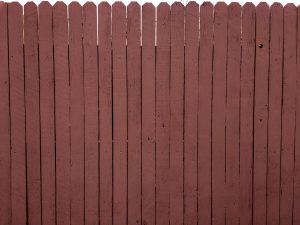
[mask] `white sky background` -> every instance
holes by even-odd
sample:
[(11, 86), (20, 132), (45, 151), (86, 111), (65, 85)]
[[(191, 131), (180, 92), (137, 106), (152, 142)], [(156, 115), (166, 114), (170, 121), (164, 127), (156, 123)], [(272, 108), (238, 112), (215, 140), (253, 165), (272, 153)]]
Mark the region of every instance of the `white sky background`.
[[(232, 1), (239, 2), (241, 5), (245, 3), (250, 1), (257, 5), (259, 2), (264, 1), (270, 5), (275, 2), (274, 1), (270, 0), (260, 0), (262, 1), (256, 0), (231, 0), (233, 1), (227, 0), (222, 0), (228, 4), (232, 2)], [(136, 0), (138, 3), (143, 4), (146, 2), (152, 2), (156, 7), (160, 2), (164, 1), (170, 3), (168, 4), (172, 4), (175, 1), (173, 0), (156, 0), (152, 1), (146, 0)], [(300, 0), (277, 0), (276, 2), (279, 2), (284, 5), (288, 3), (293, 3), (297, 6), (300, 5)], [(122, 0), (123, 3), (127, 5), (132, 1), (130, 0)], [(23, 6), (27, 1), (31, 1), (29, 0), (18, 0), (20, 2)], [(82, 6), (86, 1), (87, 0), (77, 0)], [(181, 0), (181, 2), (185, 5), (190, 1), (188, 0)], [(42, 1), (40, 0), (30, 0), (38, 4)], [(58, 0), (48, 0), (52, 5)], [(94, 1), (94, 0), (92, 1), (96, 4), (98, 4), (102, 1), (100, 0), (98, 0)], [(73, 1), (71, 0), (64, 0), (65, 3), (68, 4)], [(116, 1), (114, 0), (106, 0), (111, 4), (112, 4)], [(8, 2), (17, 1), (17, 0), (3, 0), (6, 2)], [(212, 2), (214, 4), (219, 1), (215, 0), (210, 0), (210, 2)], [(200, 1), (196, 0), (200, 5), (203, 1)], [(91, 1), (93, 0), (89, 0)]]

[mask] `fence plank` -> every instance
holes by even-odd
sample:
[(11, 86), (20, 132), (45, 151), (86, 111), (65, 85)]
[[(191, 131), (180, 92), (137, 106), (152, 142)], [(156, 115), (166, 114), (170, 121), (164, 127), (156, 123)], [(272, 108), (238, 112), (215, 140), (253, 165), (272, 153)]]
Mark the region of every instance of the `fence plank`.
[[(199, 92), (198, 107), (198, 163), (198, 187), (198, 224), (211, 224), (211, 201), (212, 197), (211, 192), (212, 184), (211, 167), (212, 165), (211, 150), (212, 114), (212, 91), (213, 59), (213, 5), (207, 2), (202, 4), (200, 8), (200, 42), (199, 65), (199, 73), (198, 92)], [(188, 87), (191, 92), (198, 89), (194, 86)], [(194, 123), (195, 118), (189, 123)], [(191, 83), (196, 82), (191, 79)], [(195, 224), (194, 220), (192, 224)]]
[(157, 9), (157, 41), (156, 74), (156, 224), (159, 225), (168, 224), (170, 218), (169, 209), (170, 203), (169, 194), (169, 168), (170, 132), (170, 99), (169, 95), (170, 93), (169, 88), (170, 76), (169, 78), (170, 70), (170, 6), (166, 3), (160, 3)]
[(294, 161), (295, 120), (296, 98), (296, 54), (297, 24), (297, 8), (292, 4), (287, 4), (284, 8), (284, 51), (283, 56), (284, 60), (283, 71), (283, 85), (282, 119), (282, 137), (281, 160), (281, 179), (280, 212), (280, 225), (292, 225), (293, 221), (293, 183)]
[(268, 88), (269, 66), (269, 6), (265, 3), (260, 3), (256, 8), (256, 50), (255, 73), (255, 90), (254, 123), (254, 163), (253, 198), (253, 223), (259, 225), (266, 224), (266, 187), (267, 165), (267, 132), (268, 110)]
[(222, 2), (216, 4), (214, 11), (214, 43), (213, 84), (212, 121), (212, 224), (220, 225), (225, 224), (225, 173), (225, 115), (224, 113), (226, 109), (226, 62), (225, 60), (227, 52), (227, 24), (228, 18), (227, 5)]
[(136, 2), (131, 2), (127, 7), (127, 78), (128, 94), (127, 98), (128, 108), (128, 204), (128, 224), (141, 224), (141, 49), (140, 45), (141, 29), (140, 31), (141, 25), (140, 5)]
[(170, 83), (170, 224), (178, 225), (183, 224), (183, 137), (183, 119), (184, 97), (184, 6), (178, 2), (174, 2), (171, 7), (171, 60)]
[(8, 20), (9, 54), (9, 68), (10, 90), (10, 95), (11, 139), (11, 187), (12, 221), (12, 225), (26, 224), (27, 219), (26, 214), (27, 210), (26, 203), (26, 166), (25, 133), (25, 112), (24, 79), (23, 45), (23, 11), (22, 7), (19, 3), (15, 2), (8, 5)]
[(9, 98), (9, 87), (8, 48), (8, 38), (7, 3), (0, 2), (0, 134), (0, 144), (1, 148), (0, 155), (0, 181), (0, 193), (6, 193), (0, 195), (0, 224), (11, 224), (11, 167), (10, 144), (10, 121)]
[(55, 185), (55, 125), (54, 102), (54, 81), (53, 46), (52, 13), (52, 7), (48, 2), (44, 2), (39, 5), (39, 62), (40, 84), (40, 110), (41, 142), (41, 167), (42, 187), (41, 185), (42, 193), (42, 220), (44, 224), (54, 225), (56, 216)]
[(69, 6), (69, 57), (70, 79), (70, 114), (71, 128), (70, 132), (71, 138), (71, 197), (71, 224), (80, 225), (84, 225), (84, 158), (84, 89), (83, 66), (83, 50), (82, 41), (83, 29), (82, 6), (76, 2), (72, 2)]
[[(186, 7), (186, 13), (185, 40), (186, 44), (185, 51), (185, 72), (184, 105), (184, 223), (189, 224), (197, 224), (197, 149), (198, 140), (197, 133), (197, 127), (198, 95), (198, 69), (199, 35), (199, 5), (195, 2), (190, 2)], [(201, 207), (200, 205), (202, 201), (200, 199), (199, 203), (199, 207)], [(205, 173), (203, 168), (199, 169)], [(200, 155), (203, 156), (201, 151)], [(201, 197), (202, 199), (202, 192)]]
[(239, 203), (238, 199), (239, 187), (239, 140), (240, 114), (240, 66), (241, 58), (240, 60), (241, 50), (240, 44), (241, 36), (241, 6), (237, 3), (231, 3), (228, 7), (228, 39), (227, 62), (227, 81), (226, 104), (226, 195), (227, 199), (226, 212), (226, 224), (239, 225)]
[(299, 224), (300, 222), (300, 216), (298, 212), (300, 211), (300, 158), (300, 145), (299, 147), (300, 141), (300, 135), (299, 137), (300, 131), (300, 116), (300, 85), (299, 87), (300, 81), (300, 76), (299, 78), (300, 72), (300, 40), (300, 8), (298, 5), (297, 10), (298, 14), (297, 19), (297, 81), (296, 85), (297, 83), (296, 111), (296, 119), (295, 126), (296, 124), (295, 139), (295, 154), (294, 175), (294, 196), (293, 200), (294, 204), (293, 213), (293, 224)]
[(254, 74), (255, 66), (254, 68), (255, 54), (255, 6), (251, 3), (246, 3), (242, 9), (242, 39), (241, 72), (241, 81), (240, 118), (240, 194), (239, 198), (240, 218), (240, 225), (248, 225), (252, 223), (252, 181), (253, 173), (252, 169), (253, 157), (253, 115), (254, 93)]
[(113, 201), (114, 224), (119, 225), (126, 224), (127, 202), (127, 90), (126, 59), (126, 6), (121, 2), (115, 2), (112, 7), (112, 37), (113, 59), (113, 136), (114, 140), (113, 151), (113, 163), (114, 167), (113, 182), (114, 187), (113, 194), (114, 203)]
[(283, 58), (282, 54), (283, 50), (283, 7), (279, 4), (274, 4), (271, 6), (270, 17), (270, 64), (269, 87), (269, 108), (268, 131), (268, 163), (267, 186), (267, 224), (279, 224), (279, 204), (280, 182), (280, 161), (281, 135), (281, 115), (282, 93), (282, 66)]
[(85, 224), (96, 224), (99, 219), (98, 212), (99, 214), (98, 181), (98, 109), (98, 89), (97, 58), (97, 14), (95, 3), (89, 2), (83, 6), (83, 30), (84, 74), (84, 85), (85, 107)]
[(41, 180), (40, 165), (40, 125), (39, 92), (39, 81), (38, 58), (38, 22), (37, 7), (33, 2), (25, 4), (24, 9), (24, 38), (25, 84), (26, 132), (26, 145), (27, 175), (28, 213), (28, 223), (34, 225), (41, 224), (41, 195), (40, 184)]
[(113, 186), (112, 182), (113, 178), (112, 175), (112, 134), (112, 73), (111, 42), (111, 6), (106, 2), (101, 2), (98, 7), (98, 33), (99, 45), (98, 49), (99, 79), (99, 126), (100, 148), (100, 188), (100, 225), (111, 225), (113, 217), (112, 216), (112, 198)]
[(68, 44), (68, 31), (67, 10), (67, 6), (61, 2), (57, 2), (53, 8), (53, 30), (54, 52), (54, 63), (55, 85), (55, 99), (56, 145), (56, 199), (57, 225), (70, 224), (70, 196), (71, 192), (70, 187), (70, 121), (69, 107), (70, 103), (69, 94), (69, 89)]
[(147, 225), (145, 224), (154, 225), (155, 223), (155, 140), (155, 76), (156, 78), (155, 71), (155, 7), (150, 3), (145, 3), (142, 8), (142, 225)]

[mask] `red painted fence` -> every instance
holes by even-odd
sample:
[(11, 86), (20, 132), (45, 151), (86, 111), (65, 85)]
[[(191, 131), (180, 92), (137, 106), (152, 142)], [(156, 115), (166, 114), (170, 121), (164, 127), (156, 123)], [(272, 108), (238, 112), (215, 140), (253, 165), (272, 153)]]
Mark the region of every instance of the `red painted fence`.
[(81, 7), (76, 1), (67, 6), (59, 1), (52, 7), (47, 1), (37, 5), (28, 2), (23, 8), (20, 4), (0, 2), (0, 225), (156, 225), (300, 225), (300, 9), (290, 3), (283, 7), (278, 2), (269, 7), (266, 3), (240, 5), (236, 3), (228, 5), (221, 2), (216, 4), (191, 2), (184, 6), (180, 3), (168, 4), (162, 3), (156, 8), (150, 3), (141, 6), (134, 2), (126, 6), (119, 2), (111, 5), (103, 1), (98, 7), (90, 2)]

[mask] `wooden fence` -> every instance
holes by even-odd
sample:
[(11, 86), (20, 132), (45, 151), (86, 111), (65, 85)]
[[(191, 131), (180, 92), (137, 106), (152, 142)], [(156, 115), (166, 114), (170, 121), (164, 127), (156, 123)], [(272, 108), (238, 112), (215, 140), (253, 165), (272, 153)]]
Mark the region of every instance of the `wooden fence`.
[(39, 4), (27, 3), (23, 8), (20, 4), (0, 2), (0, 225), (155, 225), (300, 225), (300, 85), (300, 9), (290, 3), (285, 6), (276, 3), (269, 7), (265, 2), (255, 7), (251, 2), (241, 6), (237, 3), (227, 5), (221, 2), (216, 4), (191, 2), (184, 6), (180, 3), (168, 4), (162, 3), (156, 8), (150, 3), (141, 6), (134, 2), (126, 6), (119, 2), (111, 5), (103, 1), (98, 7), (90, 2), (81, 7), (76, 1), (67, 6), (60, 1), (53, 6), (46, 2)]

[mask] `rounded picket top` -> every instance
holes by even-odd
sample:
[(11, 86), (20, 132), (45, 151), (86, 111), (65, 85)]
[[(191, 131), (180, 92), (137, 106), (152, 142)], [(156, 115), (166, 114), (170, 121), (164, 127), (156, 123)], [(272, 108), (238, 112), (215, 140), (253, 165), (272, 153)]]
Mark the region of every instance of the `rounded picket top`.
[(19, 11), (23, 12), (22, 5), (18, 2), (14, 1), (10, 3), (8, 3), (8, 11), (12, 10), (15, 11)]
[(251, 2), (246, 2), (243, 6), (242, 8), (245, 9), (250, 9), (248, 10), (252, 9), (255, 9), (255, 5)]
[(148, 3), (144, 3), (142, 6), (143, 9), (150, 10), (154, 10), (155, 9), (154, 5), (150, 2), (146, 2)]
[(77, 1), (73, 1), (69, 4), (69, 8), (79, 8), (83, 6)]
[(231, 8), (241, 8), (241, 5), (237, 2), (231, 2), (228, 6)]
[(107, 1), (103, 1), (99, 3), (101, 4), (98, 5), (98, 9), (101, 10), (110, 9), (111, 7), (111, 6)]
[(276, 8), (280, 7), (283, 8), (283, 5), (279, 2), (273, 2), (270, 7), (272, 8), (276, 7)]
[(117, 9), (117, 8), (122, 9), (126, 8), (125, 4), (121, 1), (117, 1), (112, 4), (112, 8)]
[(86, 3), (82, 6), (85, 8), (87, 8), (91, 9), (96, 8), (96, 7), (95, 3), (91, 1), (89, 1), (85, 2)]
[(195, 1), (190, 1), (186, 6), (186, 20), (188, 21), (193, 20), (193, 21), (197, 20), (197, 17), (199, 17), (199, 4)]
[(186, 3), (186, 8), (200, 7), (199, 6), (199, 4), (195, 1), (189, 1), (187, 5)]
[(171, 20), (173, 21), (177, 20), (174, 18), (180, 18), (178, 19), (182, 21), (183, 23), (184, 19), (184, 5), (180, 2), (174, 2), (171, 6)]
[(297, 8), (294, 3), (287, 3), (284, 7), (285, 10), (292, 9), (290, 10), (295, 9)]
[(283, 9), (283, 5), (282, 4), (278, 2), (274, 2), (271, 6), (270, 8), (271, 14), (278, 16), (280, 15), (278, 14), (279, 12), (281, 17), (283, 15), (282, 13)]
[(26, 22), (27, 17), (31, 17), (34, 16), (37, 20), (37, 6), (34, 2), (30, 1), (31, 2), (27, 2), (24, 6), (24, 18)]
[(29, 8), (37, 8), (37, 5), (32, 1), (27, 2), (24, 6), (24, 9)]
[(8, 11), (7, 10), (7, 3), (2, 1), (0, 1), (0, 13)]
[(183, 6), (182, 2), (178, 1), (176, 1), (171, 4), (171, 8), (184, 8), (184, 4)]
[(52, 6), (49, 1), (43, 1), (39, 4), (39, 8), (52, 8)]
[[(211, 2), (207, 1), (203, 2), (200, 6), (200, 18), (211, 18), (213, 21), (213, 14), (214, 6)], [(202, 23), (201, 20), (203, 21), (204, 20), (200, 19), (200, 24)], [(201, 28), (201, 25), (200, 26)], [(202, 31), (202, 28), (201, 29)]]
[(209, 1), (204, 1), (201, 5), (200, 7), (203, 8), (212, 8), (215, 6)]
[(53, 9), (56, 10), (67, 10), (67, 5), (62, 1), (58, 1), (53, 5)]
[(166, 2), (161, 2), (157, 7), (157, 11), (164, 10), (169, 10), (170, 9), (170, 5)]
[(219, 1), (221, 2), (217, 2), (215, 6), (215, 10), (219, 10), (223, 8), (226, 8), (228, 5), (223, 1)]
[(261, 2), (257, 5), (257, 9), (268, 9), (269, 7), (268, 3), (266, 2)]
[(128, 8), (136, 9), (140, 9), (141, 6), (140, 5), (137, 1), (131, 1), (127, 7)]
[(9, 4), (10, 5), (17, 8), (22, 8), (22, 5), (17, 1), (13, 1), (7, 4)]

